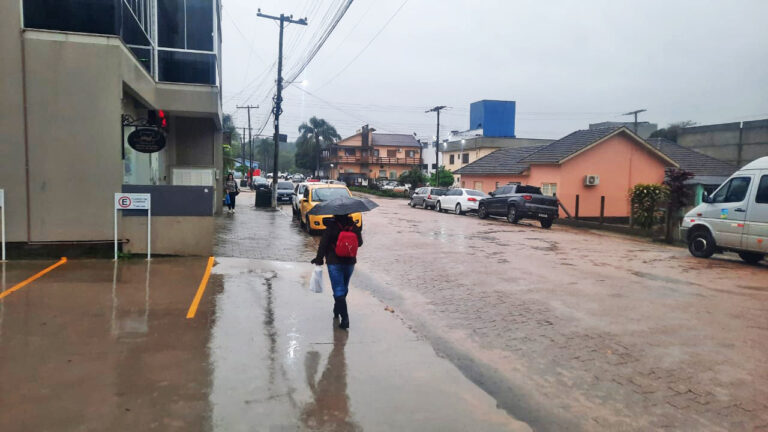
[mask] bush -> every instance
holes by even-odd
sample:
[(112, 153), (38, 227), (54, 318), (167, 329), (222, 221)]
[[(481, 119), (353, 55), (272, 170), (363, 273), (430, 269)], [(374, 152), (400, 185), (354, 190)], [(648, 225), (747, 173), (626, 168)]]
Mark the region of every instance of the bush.
[(427, 181), (427, 176), (423, 173), (419, 167), (414, 167), (409, 171), (402, 173), (398, 179), (399, 182), (403, 184), (410, 184), (412, 189), (423, 186)]
[(652, 184), (636, 184), (630, 192), (630, 196), (632, 209), (633, 222), (642, 228), (649, 229), (658, 224), (663, 222), (664, 212), (662, 208), (669, 198), (669, 189), (666, 185)]
[[(369, 194), (378, 196), (394, 198), (410, 198), (409, 193), (396, 192), (389, 190), (381, 190), (377, 188), (368, 188), (360, 186), (352, 186), (348, 189), (353, 192), (357, 192)], [(369, 182), (370, 185), (374, 182)]]
[[(439, 173), (439, 183), (438, 187), (448, 187), (453, 186), (454, 180), (453, 173), (449, 170), (444, 167), (445, 166), (440, 166), (438, 171)], [(432, 173), (430, 177), (429, 184), (434, 187), (437, 183), (437, 177), (436, 173)]]

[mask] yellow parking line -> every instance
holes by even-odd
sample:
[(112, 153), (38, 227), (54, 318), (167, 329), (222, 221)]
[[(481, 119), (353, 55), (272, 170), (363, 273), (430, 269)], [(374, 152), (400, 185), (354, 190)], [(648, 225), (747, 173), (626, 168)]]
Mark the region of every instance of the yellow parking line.
[(208, 260), (204, 275), (201, 281), (196, 294), (188, 310), (186, 317), (188, 319), (194, 318), (199, 304), (208, 282), (210, 275), (211, 270), (214, 264), (214, 258), (212, 255)]
[(52, 265), (23, 281), (17, 284), (11, 288), (1, 293), (0, 294), (0, 299), (1, 299), (20, 289), (41, 277), (51, 271), (67, 262), (67, 257), (62, 257), (57, 263)]

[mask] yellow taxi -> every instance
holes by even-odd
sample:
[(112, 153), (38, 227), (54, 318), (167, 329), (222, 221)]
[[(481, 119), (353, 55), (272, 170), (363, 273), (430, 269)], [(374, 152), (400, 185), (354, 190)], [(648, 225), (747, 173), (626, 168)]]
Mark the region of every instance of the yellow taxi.
[[(334, 217), (331, 215), (309, 215), (307, 214), (316, 204), (340, 197), (351, 197), (350, 192), (346, 186), (341, 184), (309, 183), (305, 189), (303, 195), (300, 199), (299, 204), (300, 213), (299, 214), (300, 224), (308, 233), (313, 234), (326, 228), (323, 222), (324, 218)], [(362, 227), (362, 217), (361, 213), (354, 213), (350, 215), (358, 227)]]

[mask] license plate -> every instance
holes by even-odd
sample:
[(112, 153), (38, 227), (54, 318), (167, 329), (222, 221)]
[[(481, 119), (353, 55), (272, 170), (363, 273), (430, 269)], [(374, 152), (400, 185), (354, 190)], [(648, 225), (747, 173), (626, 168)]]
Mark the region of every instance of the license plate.
[(539, 217), (544, 218), (549, 218), (550, 216), (546, 214), (541, 213), (540, 212)]

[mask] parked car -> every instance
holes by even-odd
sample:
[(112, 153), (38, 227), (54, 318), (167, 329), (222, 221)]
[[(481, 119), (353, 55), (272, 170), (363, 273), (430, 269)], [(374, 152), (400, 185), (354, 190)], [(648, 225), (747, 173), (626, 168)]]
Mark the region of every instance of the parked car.
[(490, 197), (483, 192), (471, 189), (457, 188), (448, 190), (446, 194), (438, 197), (435, 208), (438, 212), (451, 211), (458, 215), (462, 215), (470, 211), (477, 212), (480, 200)]
[(267, 189), (271, 188), (271, 182), (266, 179), (262, 177), (258, 176), (259, 177), (253, 177), (251, 184), (251, 189), (254, 190), (263, 189)]
[(510, 184), (498, 187), (495, 191), (490, 193), (491, 197), (482, 199), (478, 204), (478, 217), (484, 219), (490, 216), (505, 216), (510, 223), (516, 223), (522, 219), (538, 219), (543, 228), (550, 228), (553, 222), (558, 216), (558, 205), (557, 198), (543, 195), (539, 187), (526, 185)]
[(278, 204), (285, 203), (291, 203), (294, 193), (294, 186), (292, 182), (288, 181), (278, 181), (277, 186), (277, 196), (276, 201)]
[(294, 217), (298, 217), (300, 213), (300, 201), (303, 197), (304, 191), (310, 183), (306, 182), (303, 182), (296, 185), (294, 189), (294, 194), (292, 200), (292, 209)]
[(718, 252), (732, 251), (738, 253), (741, 259), (750, 264), (756, 264), (768, 255), (768, 157), (762, 157), (748, 164), (734, 174), (710, 196), (704, 196), (703, 202), (685, 215), (681, 227), (681, 237), (687, 242), (690, 253), (696, 257), (707, 258)]
[(430, 208), (434, 208), (439, 197), (445, 195), (448, 189), (432, 187), (423, 187), (416, 190), (412, 196), (408, 204), (412, 207), (416, 207), (419, 206), (424, 209)]
[(304, 176), (301, 174), (294, 174), (292, 177), (292, 181), (296, 183), (299, 183), (304, 181)]
[[(311, 235), (325, 229), (324, 219), (333, 217), (330, 215), (308, 215), (309, 210), (319, 203), (338, 197), (351, 197), (350, 192), (346, 186), (334, 184), (314, 183), (310, 183), (305, 187), (300, 203), (300, 225)], [(362, 213), (354, 213), (350, 215), (355, 222), (357, 226), (362, 228)]]

